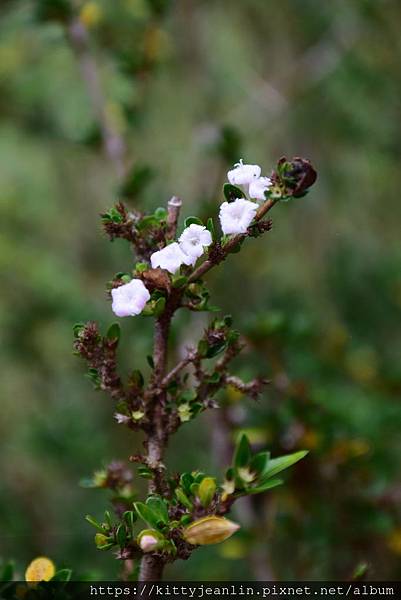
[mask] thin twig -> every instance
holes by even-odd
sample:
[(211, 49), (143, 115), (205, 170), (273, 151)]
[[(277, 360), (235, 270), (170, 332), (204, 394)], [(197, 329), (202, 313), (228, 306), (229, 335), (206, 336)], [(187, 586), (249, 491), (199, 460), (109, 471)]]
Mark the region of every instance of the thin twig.
[(115, 129), (108, 115), (107, 108), (107, 102), (104, 96), (100, 80), (99, 69), (91, 51), (89, 36), (87, 30), (82, 22), (78, 18), (74, 18), (67, 27), (67, 38), (76, 57), (80, 68), (82, 78), (85, 83), (88, 95), (91, 102), (93, 111), (100, 128), (105, 152), (114, 166), (116, 174), (119, 180), (123, 180), (126, 174), (126, 166), (125, 162), (126, 146), (123, 138)]

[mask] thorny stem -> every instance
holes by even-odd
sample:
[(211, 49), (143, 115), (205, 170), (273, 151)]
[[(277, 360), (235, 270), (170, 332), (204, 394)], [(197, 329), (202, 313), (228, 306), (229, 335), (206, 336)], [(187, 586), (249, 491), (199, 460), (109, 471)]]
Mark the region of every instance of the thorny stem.
[[(187, 282), (191, 283), (199, 279), (218, 263), (210, 259), (206, 259), (190, 276)], [(223, 247), (223, 255), (219, 262), (225, 258), (239, 243), (247, 237), (247, 233), (243, 234), (238, 234), (232, 237)], [(261, 220), (274, 205), (277, 201), (277, 199), (270, 198), (259, 208), (255, 216), (255, 221), (257, 222)]]
[(67, 37), (77, 59), (81, 72), (82, 78), (85, 83), (95, 116), (98, 121), (100, 128), (105, 152), (114, 166), (116, 174), (119, 180), (122, 180), (126, 174), (125, 156), (126, 152), (125, 142), (121, 135), (116, 131), (112, 124), (107, 112), (107, 103), (102, 90), (100, 79), (98, 66), (91, 53), (90, 44), (88, 33), (83, 23), (79, 19), (75, 19), (67, 26)]

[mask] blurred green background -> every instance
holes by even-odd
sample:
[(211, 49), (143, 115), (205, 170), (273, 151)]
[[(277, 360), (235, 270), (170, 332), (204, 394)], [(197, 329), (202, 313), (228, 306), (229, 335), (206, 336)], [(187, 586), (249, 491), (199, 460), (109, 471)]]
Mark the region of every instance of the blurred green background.
[[(258, 404), (230, 392), (221, 400), (236, 429), (246, 429), (256, 446), (268, 446), (274, 454), (308, 447), (311, 455), (289, 472), (284, 486), (240, 506), (234, 516), (243, 526), (239, 534), (220, 546), (201, 549), (188, 561), (169, 568), (166, 576), (182, 579), (346, 579), (360, 564), (369, 564), (369, 579), (400, 579), (401, 535), (400, 511), (401, 343), (399, 326), (401, 299), (399, 187), (401, 183), (401, 77), (401, 6), (398, 0), (229, 0), (122, 0), (68, 3), (64, 0), (2, 0), (0, 24), (0, 254), (2, 282), (0, 299), (2, 395), (0, 427), (0, 557), (15, 559), (20, 573), (34, 556), (44, 554), (73, 569), (75, 578), (116, 579), (121, 565), (111, 555), (94, 549), (92, 528), (82, 519), (87, 512), (100, 518), (108, 500), (105, 492), (80, 488), (79, 480), (113, 459), (125, 459), (141, 442), (113, 421), (113, 406), (107, 397), (93, 392), (80, 361), (72, 355), (72, 324), (94, 318), (105, 327), (113, 321), (104, 282), (133, 266), (129, 248), (122, 240), (110, 244), (101, 231), (99, 215), (119, 198), (116, 173), (101, 148), (99, 131), (78, 64), (65, 33), (71, 19), (79, 19), (89, 32), (91, 51), (99, 67), (107, 117), (126, 142), (134, 164), (152, 169), (150, 180), (132, 195), (131, 205), (146, 210), (165, 204), (172, 193), (184, 198), (184, 214), (216, 215), (227, 168), (238, 159), (260, 164), (267, 175), (281, 154), (311, 158), (320, 176), (308, 197), (274, 207), (274, 231), (251, 243), (208, 277), (215, 303), (231, 314), (248, 341), (247, 351), (235, 362), (241, 375), (267, 374), (273, 381)], [(173, 468), (200, 468), (222, 475), (216, 414), (210, 414), (184, 426), (168, 451)], [(125, 367), (143, 367), (151, 342), (150, 319), (122, 320)], [(207, 317), (179, 318), (173, 335), (177, 352), (204, 327)], [(210, 424), (214, 429), (214, 442), (210, 444)]]

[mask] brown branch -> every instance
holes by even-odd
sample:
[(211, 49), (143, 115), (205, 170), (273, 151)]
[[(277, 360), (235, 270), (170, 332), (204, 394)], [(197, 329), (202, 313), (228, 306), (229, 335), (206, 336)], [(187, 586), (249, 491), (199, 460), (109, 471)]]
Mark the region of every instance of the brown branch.
[[(221, 256), (214, 259), (210, 258), (206, 260), (189, 276), (188, 283), (191, 283), (199, 279), (212, 268), (224, 260), (230, 252), (232, 252), (238, 244), (242, 242), (248, 236), (248, 232), (243, 234), (235, 234), (222, 248)], [(270, 198), (262, 205), (261, 205), (256, 214), (254, 220), (258, 223), (276, 203), (277, 199)]]
[(100, 80), (99, 69), (91, 51), (89, 35), (83, 23), (77, 17), (71, 21), (66, 30), (67, 38), (76, 57), (80, 68), (82, 78), (86, 86), (87, 92), (91, 102), (93, 111), (100, 127), (105, 153), (113, 164), (117, 176), (120, 181), (124, 179), (126, 172), (125, 158), (126, 148), (124, 140), (120, 134), (115, 130), (108, 115), (106, 107), (107, 102), (104, 96)]
[(197, 359), (197, 353), (193, 350), (188, 352), (188, 356), (178, 362), (174, 368), (164, 377), (161, 383), (161, 387), (164, 388), (168, 386), (168, 385), (179, 373), (182, 370), (191, 363)]

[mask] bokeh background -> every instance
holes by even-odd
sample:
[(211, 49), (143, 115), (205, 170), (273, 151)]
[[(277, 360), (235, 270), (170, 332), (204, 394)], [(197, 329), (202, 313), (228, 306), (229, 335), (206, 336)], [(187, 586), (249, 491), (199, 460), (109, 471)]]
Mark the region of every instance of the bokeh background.
[[(121, 197), (121, 182), (101, 143), (101, 133), (78, 57), (66, 32), (77, 19), (88, 35), (88, 52), (99, 68), (105, 119), (127, 144), (126, 154), (136, 167), (135, 182), (123, 191), (129, 205), (145, 210), (164, 205), (172, 193), (183, 197), (185, 216), (215, 214), (222, 199), (220, 190), (228, 168), (239, 158), (262, 165), (267, 175), (280, 155), (310, 157), (320, 176), (309, 196), (274, 208), (274, 230), (246, 247), (208, 277), (216, 304), (230, 314), (248, 341), (247, 350), (235, 363), (241, 375), (267, 374), (273, 381), (258, 404), (229, 391), (218, 411), (182, 428), (168, 454), (172, 468), (200, 468), (222, 476), (219, 436), (233, 437), (245, 428), (256, 447), (268, 447), (276, 454), (307, 447), (311, 454), (288, 474), (284, 486), (239, 506), (235, 518), (244, 525), (240, 533), (222, 545), (199, 550), (189, 561), (169, 568), (167, 576), (182, 579), (345, 579), (367, 567), (369, 579), (400, 579), (401, 536), (400, 509), (401, 346), (400, 329), (401, 289), (400, 246), (401, 61), (401, 6), (398, 0), (229, 0), (98, 0), (84, 3), (61, 0), (2, 0), (0, 11), (0, 241), (1, 283), (0, 557), (14, 559), (21, 574), (32, 557), (44, 554), (73, 569), (74, 578), (117, 579), (121, 565), (109, 554), (95, 550), (92, 529), (82, 518), (88, 512), (101, 519), (108, 493), (79, 487), (80, 480), (114, 459), (125, 459), (141, 442), (114, 422), (110, 399), (93, 391), (79, 360), (72, 355), (72, 325), (94, 317), (105, 329), (113, 320), (104, 283), (133, 265), (129, 249), (122, 240), (110, 244), (101, 231), (99, 214)], [(144, 367), (151, 340), (150, 319), (122, 320), (125, 367)], [(178, 320), (173, 339), (176, 353), (206, 324), (207, 315)], [(139, 495), (144, 485), (135, 479)]]

